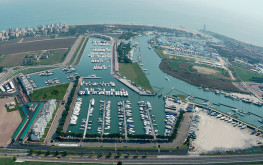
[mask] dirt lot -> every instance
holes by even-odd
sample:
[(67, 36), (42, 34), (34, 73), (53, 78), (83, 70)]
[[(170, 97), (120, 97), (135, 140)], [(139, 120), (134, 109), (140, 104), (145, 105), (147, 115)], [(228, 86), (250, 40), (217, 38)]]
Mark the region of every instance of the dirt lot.
[(20, 64), (26, 55), (30, 54), (29, 52), (25, 52), (23, 53), (19, 53), (7, 55), (6, 54), (3, 58), (3, 60), (1, 60), (0, 65), (1, 66), (7, 67), (12, 66), (16, 66)]
[(8, 98), (0, 99), (0, 136), (0, 147), (5, 147), (7, 146), (9, 141), (17, 127), (18, 127), (22, 120), (20, 116), (19, 111), (17, 111), (7, 112), (5, 105), (5, 103), (12, 101), (14, 101), (14, 100), (13, 96), (12, 98)]
[(69, 38), (55, 39), (36, 41), (32, 41), (23, 43), (18, 43), (7, 45), (0, 46), (0, 54), (4, 55), (8, 54), (12, 54), (16, 53), (34, 51), (41, 50), (45, 50), (63, 48), (67, 48), (71, 47), (74, 43), (76, 39), (75, 37), (73, 38)]
[(193, 68), (196, 70), (198, 70), (196, 71), (202, 74), (208, 74), (209, 75), (218, 73), (219, 72), (213, 69), (207, 68), (206, 67), (194, 66)]

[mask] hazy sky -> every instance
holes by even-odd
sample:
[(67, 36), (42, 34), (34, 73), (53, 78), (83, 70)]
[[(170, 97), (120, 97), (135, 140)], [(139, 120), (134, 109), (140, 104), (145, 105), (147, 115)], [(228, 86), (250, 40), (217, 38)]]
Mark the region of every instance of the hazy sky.
[(149, 24), (165, 26), (182, 26), (193, 29), (201, 29), (205, 23), (207, 28), (207, 29), (213, 31), (241, 40), (254, 43), (263, 46), (263, 41), (261, 36), (263, 36), (263, 0), (131, 0), (47, 0), (43, 1), (33, 0), (0, 0), (0, 29), (5, 29), (11, 26), (14, 27), (22, 27), (28, 25), (33, 26), (39, 24), (43, 24), (59, 22), (74, 24), (97, 23), (124, 23), (145, 24)]

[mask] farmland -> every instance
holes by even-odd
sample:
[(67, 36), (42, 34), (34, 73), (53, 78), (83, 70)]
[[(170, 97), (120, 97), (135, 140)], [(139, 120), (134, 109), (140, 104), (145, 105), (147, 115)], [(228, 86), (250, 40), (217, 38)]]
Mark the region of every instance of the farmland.
[(21, 43), (17, 43), (13, 44), (0, 46), (0, 54), (4, 55), (9, 54), (13, 54), (17, 53), (34, 51), (41, 50), (45, 50), (63, 48), (67, 48), (71, 47), (74, 43), (76, 39), (75, 37), (73, 38), (64, 38), (58, 39), (42, 40), (30, 42)]
[(11, 66), (15, 66), (20, 65), (23, 60), (25, 56), (29, 54), (29, 52), (21, 52), (23, 53), (18, 53), (7, 55), (3, 55), (0, 60), (0, 66), (8, 67)]

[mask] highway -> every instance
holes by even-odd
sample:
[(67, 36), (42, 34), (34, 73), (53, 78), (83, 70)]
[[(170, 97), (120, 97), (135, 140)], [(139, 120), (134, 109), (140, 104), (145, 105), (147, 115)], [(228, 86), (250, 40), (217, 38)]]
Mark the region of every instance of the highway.
[(100, 164), (117, 164), (118, 161), (122, 161), (123, 164), (234, 164), (232, 163), (239, 164), (244, 163), (263, 164), (263, 155), (257, 155), (223, 156), (175, 156), (177, 155), (169, 156), (164, 155), (160, 156), (150, 156), (144, 157), (143, 153), (137, 157), (132, 155), (127, 158), (124, 154), (120, 157), (116, 157), (106, 158), (105, 156), (100, 158), (96, 157), (84, 156), (62, 156), (60, 155), (56, 156), (50, 155), (52, 156), (38, 155), (40, 156), (34, 155), (26, 156), (25, 154), (21, 154), (17, 157), (17, 161), (20, 162), (28, 161), (49, 162), (79, 163)]

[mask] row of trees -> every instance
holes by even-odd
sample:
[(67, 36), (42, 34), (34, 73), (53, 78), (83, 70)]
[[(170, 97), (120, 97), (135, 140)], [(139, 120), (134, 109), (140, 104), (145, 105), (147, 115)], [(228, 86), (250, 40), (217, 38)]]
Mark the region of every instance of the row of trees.
[(49, 150), (48, 150), (45, 152), (41, 150), (35, 151), (34, 149), (30, 149), (28, 152), (28, 154), (32, 155), (35, 154), (40, 155), (44, 154), (48, 156), (49, 155), (53, 154), (57, 156), (61, 154), (63, 156), (67, 156), (68, 155), (68, 151), (65, 151), (61, 152), (57, 150), (58, 151), (52, 152)]
[[(32, 155), (34, 154), (41, 155), (45, 154), (44, 155), (48, 156), (52, 154), (54, 154), (56, 156), (60, 155), (63, 156), (67, 156), (69, 154), (68, 151), (65, 151), (61, 152), (57, 150), (53, 152), (52, 152), (49, 150), (45, 151), (39, 150), (35, 151), (34, 149), (30, 149), (29, 151), (28, 149), (28, 154)], [(99, 158), (104, 156), (104, 154), (103, 152), (99, 152), (98, 154), (97, 152), (97, 157)], [(105, 155), (105, 156), (110, 158), (111, 157), (113, 156), (113, 152), (107, 152), (109, 153)], [(118, 151), (116, 154), (117, 157), (121, 157), (123, 155), (122, 152)], [(95, 155), (96, 155), (94, 151), (90, 153), (90, 156), (95, 157)], [(126, 153), (125, 157), (129, 158), (128, 157), (131, 155), (128, 151), (128, 153)], [(137, 157), (141, 155), (141, 153), (137, 151), (136, 154)], [(147, 157), (148, 156), (148, 152), (145, 152), (143, 156)], [(85, 154), (83, 153), (78, 153), (83, 156)]]
[(70, 106), (72, 102), (75, 91), (78, 84), (78, 81), (80, 77), (78, 76), (77, 76), (72, 89), (69, 96), (68, 100), (65, 106), (65, 109), (62, 114), (62, 118), (61, 119), (58, 127), (56, 131), (56, 134), (60, 136), (68, 136), (68, 133), (64, 133), (63, 131), (63, 127), (65, 123), (67, 115), (68, 115), (68, 112), (70, 108)]
[(130, 43), (126, 44), (122, 43), (118, 46), (117, 50), (118, 56), (118, 62), (121, 63), (131, 63), (132, 61), (128, 58), (128, 54), (131, 49)]

